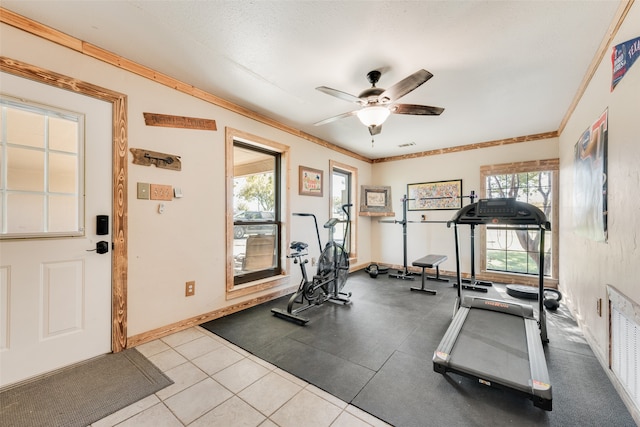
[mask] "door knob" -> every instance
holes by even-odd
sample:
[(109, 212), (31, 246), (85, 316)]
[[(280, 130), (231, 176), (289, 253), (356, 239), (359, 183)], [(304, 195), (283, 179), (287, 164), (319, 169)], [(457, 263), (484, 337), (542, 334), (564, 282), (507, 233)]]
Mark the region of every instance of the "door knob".
[(88, 250), (86, 251), (95, 251), (99, 254), (104, 254), (108, 252), (109, 250), (109, 245), (107, 241), (100, 241), (96, 243), (96, 249)]

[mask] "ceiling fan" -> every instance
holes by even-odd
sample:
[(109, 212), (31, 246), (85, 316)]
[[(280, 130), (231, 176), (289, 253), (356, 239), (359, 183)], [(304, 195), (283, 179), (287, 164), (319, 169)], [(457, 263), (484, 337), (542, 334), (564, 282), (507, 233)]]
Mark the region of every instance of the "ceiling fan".
[(375, 87), (381, 76), (381, 72), (377, 70), (370, 71), (367, 75), (367, 79), (373, 86), (364, 90), (357, 97), (348, 93), (324, 86), (317, 87), (316, 89), (329, 95), (361, 105), (362, 108), (325, 119), (313, 124), (316, 126), (323, 125), (344, 118), (356, 115), (364, 125), (368, 127), (370, 134), (373, 136), (381, 132), (382, 125), (391, 113), (411, 115), (439, 115), (443, 112), (444, 108), (421, 105), (396, 103), (397, 100), (417, 88), (431, 78), (433, 74), (425, 70), (421, 69), (387, 89)]

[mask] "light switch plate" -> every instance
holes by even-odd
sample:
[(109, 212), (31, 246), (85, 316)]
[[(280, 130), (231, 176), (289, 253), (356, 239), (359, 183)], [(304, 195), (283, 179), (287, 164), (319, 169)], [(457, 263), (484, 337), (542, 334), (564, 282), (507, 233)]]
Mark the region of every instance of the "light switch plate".
[(162, 200), (171, 201), (173, 198), (173, 190), (171, 185), (150, 184), (150, 196), (151, 200)]
[(147, 183), (138, 182), (137, 185), (137, 198), (140, 199), (147, 199), (147, 201), (150, 197), (150, 185), (151, 184)]

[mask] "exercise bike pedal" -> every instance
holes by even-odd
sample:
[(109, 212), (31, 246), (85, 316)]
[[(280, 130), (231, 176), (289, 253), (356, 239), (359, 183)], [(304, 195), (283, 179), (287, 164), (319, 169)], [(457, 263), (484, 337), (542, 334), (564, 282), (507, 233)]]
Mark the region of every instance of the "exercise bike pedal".
[(328, 300), (334, 303), (339, 304), (347, 305), (351, 304), (351, 300), (349, 299), (352, 295), (351, 292), (347, 293), (341, 292), (339, 292), (337, 296), (329, 296)]

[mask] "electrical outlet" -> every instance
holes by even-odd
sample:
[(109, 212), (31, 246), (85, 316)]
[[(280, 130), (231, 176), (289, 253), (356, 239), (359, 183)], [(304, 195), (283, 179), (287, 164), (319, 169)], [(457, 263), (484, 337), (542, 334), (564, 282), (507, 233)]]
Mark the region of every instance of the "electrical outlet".
[(195, 295), (195, 281), (187, 281), (185, 285), (185, 295), (186, 297)]
[(596, 306), (596, 310), (599, 317), (602, 317), (602, 298), (599, 298), (597, 301)]

